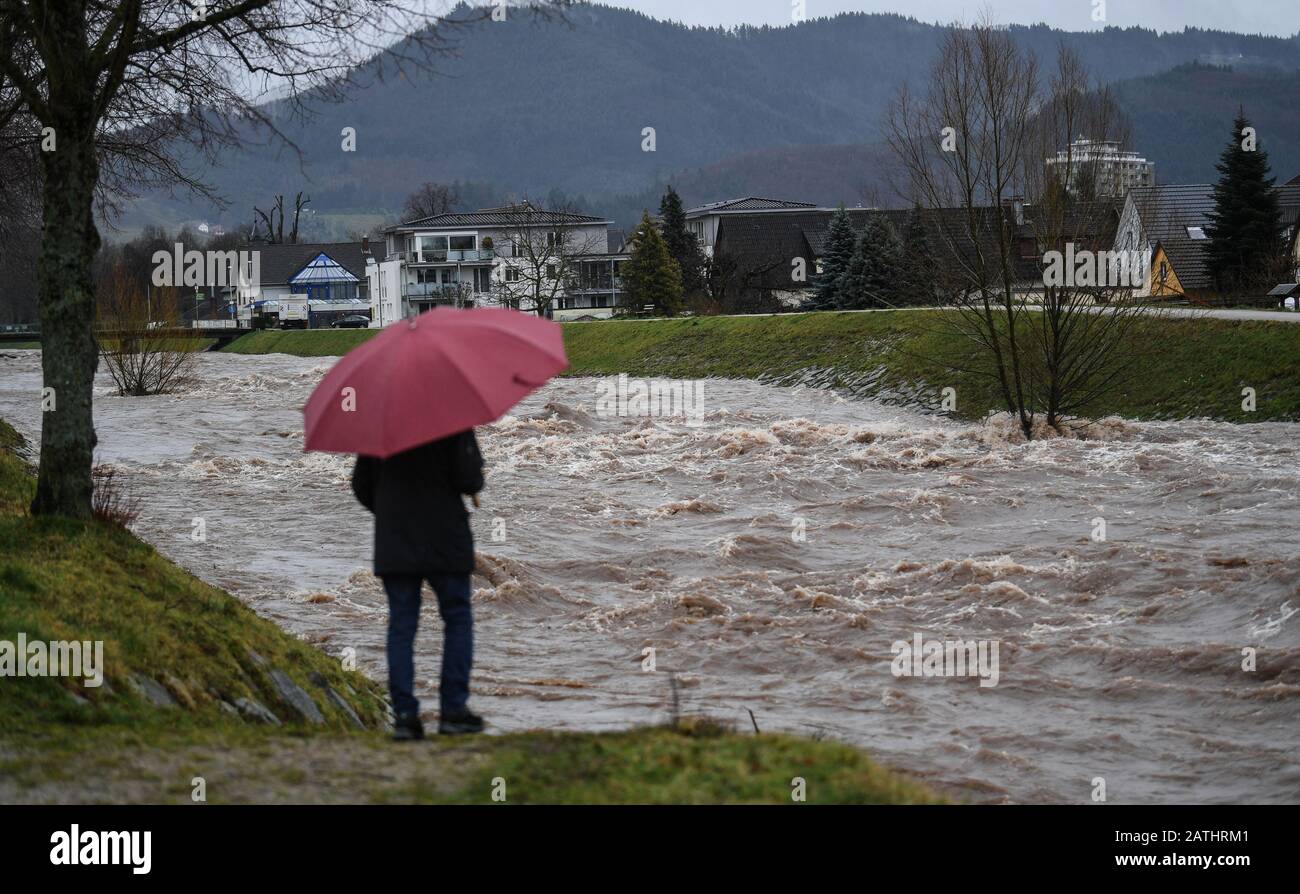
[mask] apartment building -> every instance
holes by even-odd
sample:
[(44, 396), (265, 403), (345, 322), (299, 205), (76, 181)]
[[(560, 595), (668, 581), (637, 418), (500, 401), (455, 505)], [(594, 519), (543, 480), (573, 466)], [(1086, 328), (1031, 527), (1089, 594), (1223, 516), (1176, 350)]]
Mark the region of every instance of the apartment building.
[(384, 255), (366, 268), (373, 326), (380, 326), (440, 306), (502, 306), (543, 313), (557, 320), (611, 317), (622, 300), (621, 265), (628, 257), (619, 238), (611, 245), (610, 220), (568, 212), (548, 211), (525, 202), (470, 212), (452, 212), (388, 227), (384, 232)]
[(1049, 170), (1064, 168), (1066, 188), (1072, 193), (1077, 192), (1087, 180), (1091, 181), (1090, 198), (1112, 198), (1123, 199), (1132, 189), (1155, 186), (1155, 164), (1135, 152), (1122, 150), (1119, 141), (1097, 141), (1081, 138), (1072, 142), (1068, 150), (1061, 150), (1053, 157), (1045, 159)]

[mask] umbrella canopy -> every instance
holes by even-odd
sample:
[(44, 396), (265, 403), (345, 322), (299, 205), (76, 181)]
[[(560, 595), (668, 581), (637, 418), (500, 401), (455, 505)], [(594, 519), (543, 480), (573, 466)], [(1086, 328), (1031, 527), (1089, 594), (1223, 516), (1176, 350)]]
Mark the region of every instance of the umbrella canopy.
[(455, 309), (442, 306), (413, 319), (398, 321), (343, 357), (324, 377), (305, 405), (305, 450), (359, 454), (383, 458), (494, 420), (568, 366), (559, 325), (532, 315), (505, 309)]

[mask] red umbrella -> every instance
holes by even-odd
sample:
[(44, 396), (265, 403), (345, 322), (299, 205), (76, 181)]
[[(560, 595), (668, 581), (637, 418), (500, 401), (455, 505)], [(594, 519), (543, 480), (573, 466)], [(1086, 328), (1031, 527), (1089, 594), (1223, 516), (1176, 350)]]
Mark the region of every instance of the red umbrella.
[(441, 307), (413, 319), (396, 322), (343, 357), (323, 378), (305, 405), (305, 450), (359, 454), (382, 458), (494, 420), (568, 366), (560, 326), (536, 316), (506, 309), (461, 310)]

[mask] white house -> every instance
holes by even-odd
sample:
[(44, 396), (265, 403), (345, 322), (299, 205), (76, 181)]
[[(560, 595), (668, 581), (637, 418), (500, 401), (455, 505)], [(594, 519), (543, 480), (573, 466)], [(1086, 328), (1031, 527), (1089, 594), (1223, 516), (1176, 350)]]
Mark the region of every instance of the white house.
[(469, 212), (451, 212), (386, 228), (383, 258), (376, 258), (366, 269), (373, 327), (441, 306), (521, 306), (528, 310), (539, 302), (555, 320), (610, 317), (623, 297), (620, 268), (627, 256), (620, 245), (610, 246), (609, 220), (579, 214), (541, 210), (527, 202)]

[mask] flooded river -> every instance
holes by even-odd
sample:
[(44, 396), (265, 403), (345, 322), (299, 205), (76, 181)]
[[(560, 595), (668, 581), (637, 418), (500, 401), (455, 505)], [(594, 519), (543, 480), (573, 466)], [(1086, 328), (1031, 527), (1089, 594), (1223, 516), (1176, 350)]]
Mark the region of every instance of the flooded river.
[[(749, 725), (849, 741), (964, 798), (979, 801), (1088, 802), (1101, 776), (1109, 802), (1300, 802), (1300, 465), (1300, 425), (1102, 422), (1078, 438), (1015, 443), (1004, 426), (961, 424), (821, 391), (725, 380), (705, 383), (703, 420), (599, 417), (596, 379), (555, 381), (499, 423), (480, 430), (489, 484), (473, 522), (483, 568), (476, 580), (477, 649), (472, 703), (497, 731), (531, 728), (610, 729), (663, 721), (672, 709), (674, 677), (681, 711)], [(386, 606), (369, 564), (371, 525), (348, 491), (350, 459), (302, 452), (301, 405), (331, 360), (203, 355), (193, 391), (154, 398), (117, 398), (102, 375), (95, 402), (101, 461), (119, 466), (144, 510), (135, 529), (166, 555), (332, 654), (353, 647), (363, 670), (382, 680)], [(997, 642), (1000, 679), (894, 676), (892, 643), (917, 636)], [(39, 359), (36, 352), (0, 351), (0, 413), (30, 437), (39, 432)], [(416, 664), (425, 711), (435, 711), (441, 634), (435, 608), (427, 602)], [(207, 527), (204, 543), (190, 538), (196, 517)], [(1243, 649), (1255, 649), (1255, 671), (1243, 671)]]

